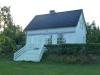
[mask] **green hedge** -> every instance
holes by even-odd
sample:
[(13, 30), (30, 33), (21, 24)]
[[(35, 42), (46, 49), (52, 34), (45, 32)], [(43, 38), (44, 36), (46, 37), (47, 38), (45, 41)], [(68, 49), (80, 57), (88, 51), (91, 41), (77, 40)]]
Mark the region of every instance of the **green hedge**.
[(93, 43), (91, 44), (86, 44), (86, 52), (89, 54), (100, 54), (100, 44)]
[(97, 44), (93, 43), (91, 44), (67, 44), (53, 45), (45, 45), (45, 46), (47, 49), (47, 53), (54, 54), (62, 54), (60, 55), (65, 54), (85, 54), (83, 53), (88, 54), (100, 54), (100, 44)]

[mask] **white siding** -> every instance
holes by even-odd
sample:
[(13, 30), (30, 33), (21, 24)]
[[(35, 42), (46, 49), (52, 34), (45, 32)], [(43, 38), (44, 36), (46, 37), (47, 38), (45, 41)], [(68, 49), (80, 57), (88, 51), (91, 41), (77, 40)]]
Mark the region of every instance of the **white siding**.
[(76, 33), (71, 33), (67, 34), (68, 33), (64, 34), (64, 37), (66, 41), (66, 43), (73, 44), (74, 43), (78, 43), (77, 40), (77, 38)]
[(46, 35), (51, 34), (64, 33), (70, 33), (75, 32), (75, 27), (69, 27), (67, 28), (61, 28), (49, 29), (39, 30), (31, 31), (27, 31), (27, 35)]
[(84, 19), (83, 14), (81, 14), (78, 24), (76, 30), (77, 41), (76, 42), (82, 43), (86, 43), (86, 36), (87, 30), (86, 32), (86, 27)]
[(41, 42), (45, 42), (48, 37), (49, 39), (49, 35), (28, 35), (27, 38), (26, 45), (33, 45), (34, 48), (39, 48), (37, 47), (41, 46)]
[[(27, 36), (26, 45), (29, 44), (33, 44), (33, 45), (37, 44), (38, 46), (37, 42), (38, 44), (43, 38), (46, 43), (47, 38), (48, 39), (52, 34), (52, 43), (55, 44), (57, 43), (57, 34), (62, 33), (65, 35), (65, 34), (69, 34), (69, 35), (73, 33), (75, 33), (75, 27), (71, 27), (69, 28), (65, 28), (51, 29), (39, 30), (33, 31), (29, 31), (27, 32)], [(72, 41), (67, 40), (70, 42)], [(69, 39), (70, 39), (70, 38), (69, 37)], [(40, 45), (39, 44), (39, 46), (40, 46)]]

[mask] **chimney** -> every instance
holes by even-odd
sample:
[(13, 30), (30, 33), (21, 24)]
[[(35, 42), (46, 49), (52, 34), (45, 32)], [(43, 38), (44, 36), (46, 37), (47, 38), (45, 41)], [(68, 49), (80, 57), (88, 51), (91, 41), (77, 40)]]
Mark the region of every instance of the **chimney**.
[(55, 10), (50, 10), (50, 12), (48, 13), (52, 14), (56, 13)]

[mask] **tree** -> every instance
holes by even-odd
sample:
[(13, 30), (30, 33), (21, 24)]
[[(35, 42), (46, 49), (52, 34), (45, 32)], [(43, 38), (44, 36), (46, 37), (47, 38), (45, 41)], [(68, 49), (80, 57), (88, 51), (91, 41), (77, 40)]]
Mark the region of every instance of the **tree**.
[(0, 8), (0, 26), (2, 30), (1, 29), (0, 36), (0, 49), (1, 53), (8, 55), (7, 54), (9, 55), (13, 53), (16, 49), (16, 47), (18, 44), (23, 45), (25, 44), (25, 37), (24, 33), (19, 25), (15, 25), (13, 22), (10, 12), (10, 7), (9, 7), (3, 6), (5, 7)]
[(99, 27), (96, 27), (96, 24), (94, 20), (91, 24), (87, 23), (87, 43), (100, 43), (100, 31)]

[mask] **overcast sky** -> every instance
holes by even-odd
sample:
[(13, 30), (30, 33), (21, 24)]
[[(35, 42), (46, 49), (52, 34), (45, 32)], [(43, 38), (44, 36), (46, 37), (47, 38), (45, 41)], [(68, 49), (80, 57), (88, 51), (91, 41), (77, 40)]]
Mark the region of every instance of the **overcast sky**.
[(92, 22), (90, 21), (95, 20), (98, 26), (99, 25), (100, 27), (100, 4), (99, 0), (0, 0), (0, 7), (5, 6), (3, 5), (8, 6), (12, 7), (11, 8), (11, 12), (13, 19), (16, 25), (17, 24), (18, 24), (22, 26), (23, 28), (27, 26), (27, 25), (32, 19), (32, 17), (33, 19), (35, 15), (41, 14), (45, 14), (49, 13), (49, 10), (55, 10), (57, 12), (68, 11), (70, 10), (83, 9), (86, 21), (87, 22)]

